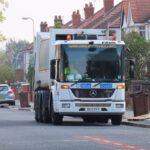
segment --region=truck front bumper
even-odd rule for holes
[[[124,101],[116,102],[115,101],[111,102],[73,102],[69,101],[61,102],[59,100],[59,104],[57,101],[57,105],[54,105],[58,107],[55,107],[55,111],[59,113],[60,114],[75,114],[73,115],[78,114],[76,115],[80,114],[85,115],[83,114],[95,115],[93,114],[97,115],[106,114],[104,115],[115,114],[124,114],[125,110],[125,103]]]

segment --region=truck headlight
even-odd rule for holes
[[[70,103],[62,103],[62,108],[70,108]]]
[[[116,108],[124,108],[124,104],[116,104]]]

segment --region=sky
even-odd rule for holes
[[[15,40],[25,40],[31,42],[32,42],[33,38],[33,24],[32,20],[23,20],[22,17],[29,17],[33,19],[34,21],[34,29],[35,33],[40,31],[40,22],[42,21],[46,21],[50,27],[54,25],[54,16],[59,15],[57,16],[61,15],[64,23],[68,22],[71,18],[73,10],[74,11],[79,10],[82,18],[84,18],[84,7],[86,3],[92,2],[95,8],[95,12],[102,8],[103,6],[103,0],[7,0],[8,2],[8,7],[5,12],[4,14],[6,18],[6,20],[2,23],[0,23],[0,32],[4,34],[7,39],[11,38]],[[116,4],[120,2],[122,0],[114,0]],[[4,42],[0,42],[1,45]]]

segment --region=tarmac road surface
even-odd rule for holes
[[[34,120],[34,111],[28,111],[13,109],[0,108],[0,150],[32,150],[36,149],[37,150],[70,150],[100,150],[98,149],[105,150],[150,150],[150,128],[143,128],[132,126],[120,125],[122,126],[113,126],[110,124],[84,124],[80,118],[71,118],[67,117],[64,119],[64,123],[60,126],[55,126],[51,124],[47,124],[37,123]]]

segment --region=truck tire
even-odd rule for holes
[[[44,123],[51,123],[51,118],[49,114],[48,107],[48,105],[46,108],[44,101],[44,99],[42,99],[42,118]]]
[[[34,99],[34,105],[35,115],[35,119],[38,123],[39,122],[38,118],[38,114],[37,103],[37,94],[36,92]]]
[[[50,105],[51,115],[51,120],[52,124],[56,125],[60,125],[62,122],[63,117],[57,113],[54,112],[54,108],[52,100],[51,102],[51,107]]]
[[[37,118],[39,122],[43,122],[42,113],[42,108],[41,97],[41,93],[38,93],[37,106]]]
[[[121,125],[122,119],[122,115],[113,115],[115,116],[111,116],[111,121],[112,125]]]

